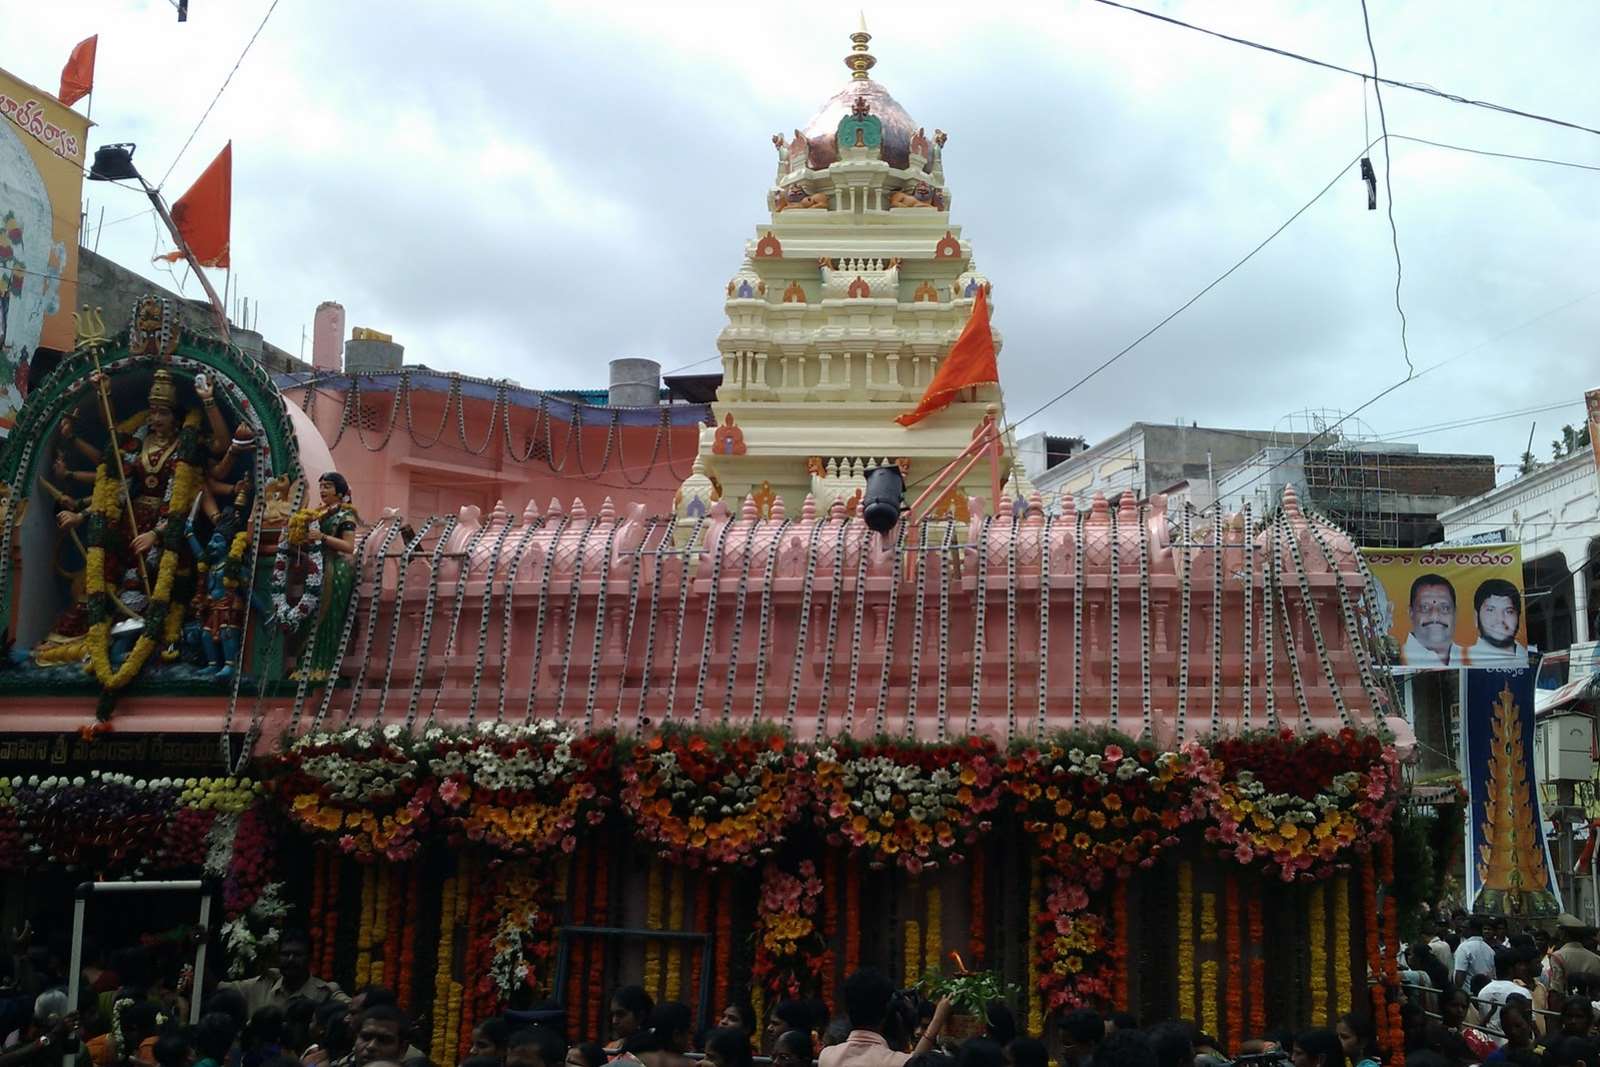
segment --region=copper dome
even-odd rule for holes
[[[871,114],[880,120],[882,127],[882,158],[893,167],[903,169],[909,166],[910,141],[918,126],[884,86],[872,80],[853,78],[847,85],[826,102],[802,131],[809,144],[808,156],[810,169],[825,169],[839,159],[836,134],[840,121],[850,114],[858,98],[865,97]]]

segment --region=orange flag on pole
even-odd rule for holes
[[[205,267],[229,268],[231,209],[231,140],[185,194],[172,205],[171,215],[180,234],[198,263]],[[177,251],[158,258],[175,262],[183,257],[183,252]]]
[[[904,426],[910,426],[949,405],[960,391],[970,387],[998,383],[996,350],[991,329],[985,287],[979,287],[967,325],[951,348],[916,408],[897,417],[896,421]]]
[[[59,98],[63,104],[70,106],[93,91],[93,81],[98,35],[94,35],[77,44],[73,49],[62,71]]]

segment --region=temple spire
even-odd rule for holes
[[[876,59],[867,51],[871,36],[867,29],[863,11],[859,19],[858,30],[850,35],[852,43],[852,53],[845,58],[845,62],[852,72],[852,78],[856,80],[868,80],[870,70],[876,63]]]

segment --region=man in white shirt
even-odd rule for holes
[[[1465,987],[1475,976],[1484,975],[1492,979],[1495,975],[1495,953],[1483,940],[1483,920],[1477,916],[1469,916],[1464,924],[1465,936],[1455,951],[1453,980],[1458,987]]]
[[[1431,937],[1428,943],[1428,947],[1440,961],[1448,974],[1453,964],[1454,953],[1443,937],[1446,932],[1446,926],[1442,918],[1435,926]]]
[[[1483,581],[1474,594],[1474,607],[1478,636],[1477,641],[1465,650],[1466,666],[1477,668],[1494,667],[1507,668],[1525,667],[1527,663],[1527,646],[1515,640],[1519,631],[1522,600],[1520,591],[1508,580],[1496,578]]]
[[[1544,997],[1537,995],[1534,976],[1537,972],[1538,956],[1536,949],[1505,948],[1496,954],[1496,971],[1502,976],[1486,984],[1478,994],[1478,1013],[1484,1025],[1492,1030],[1500,1029],[1500,1010],[1511,997],[1521,997],[1529,1001],[1529,1006],[1537,1008]],[[1497,1044],[1503,1044],[1503,1038],[1496,1038]]]
[[[1416,668],[1461,666],[1461,648],[1454,643],[1456,604],[1454,588],[1448,580],[1441,575],[1430,573],[1417,578],[1411,588],[1409,606],[1410,630],[1400,652],[1403,665]]]

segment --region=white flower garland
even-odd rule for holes
[[[272,609],[271,623],[290,633],[296,633],[310,620],[315,617],[318,610],[324,577],[324,564],[323,553],[315,548],[303,553],[309,564],[300,598],[292,605],[287,600],[290,542],[286,534],[280,538],[275,552],[271,580],[270,601]]]

